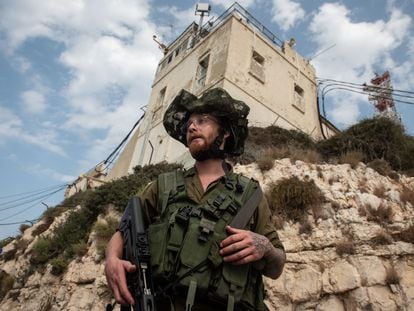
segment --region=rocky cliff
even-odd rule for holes
[[[235,170],[258,180],[266,191],[272,183],[287,177],[296,176],[302,180],[313,180],[325,196],[325,202],[319,209],[309,209],[307,224],[289,221],[279,224],[279,234],[287,253],[287,262],[282,276],[277,280],[266,279],[267,303],[270,310],[414,310],[414,179],[402,175],[392,178],[381,175],[361,163],[353,170],[350,165],[310,164],[299,161],[292,164],[289,159],[275,160],[275,165],[269,171],[261,172],[255,163],[244,166],[236,165]],[[14,277],[15,283],[0,302],[0,310],[104,310],[106,304],[112,300],[104,275],[104,263],[97,249],[93,232],[89,237],[87,253],[80,259],[71,262],[62,276],[54,276],[49,265],[46,269],[38,270],[30,262],[31,248],[39,236],[33,237],[32,233],[42,224],[42,221],[25,231],[23,236],[4,247],[4,253],[16,251],[12,260],[1,259],[0,271]],[[108,208],[107,214],[99,217],[103,223],[109,217],[120,217],[113,209]],[[56,219],[52,227],[66,218],[68,212]],[[41,235],[50,234],[50,228]]]

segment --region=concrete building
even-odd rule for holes
[[[337,130],[319,115],[317,101],[317,87],[314,67],[293,49],[294,41],[282,42],[258,21],[239,5],[235,3],[213,22],[208,22],[202,29],[195,23],[191,24],[181,35],[164,50],[165,54],[159,63],[153,82],[151,94],[145,116],[107,176],[106,180],[117,178],[132,172],[133,166],[153,164],[163,161],[172,162],[183,162],[186,166],[191,165],[192,160],[185,147],[168,136],[162,125],[162,117],[169,104],[182,88],[198,96],[210,88],[222,87],[235,98],[243,101],[250,106],[249,125],[263,127],[275,125],[288,129],[296,129],[308,134],[316,140],[331,135]]]

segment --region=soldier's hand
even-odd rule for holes
[[[105,264],[105,273],[108,284],[112,290],[114,296],[117,303],[124,305],[132,305],[135,303],[133,298],[131,294],[128,289],[126,279],[126,272],[131,273],[135,271],[136,267],[128,261],[122,260],[114,256],[113,257],[107,258]]]
[[[246,230],[237,229],[230,226],[226,226],[226,230],[229,236],[222,241],[220,245],[221,249],[220,254],[225,262],[229,262],[236,265],[240,265],[245,264],[259,260],[272,248],[270,241],[265,236]]]

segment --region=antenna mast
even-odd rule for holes
[[[371,81],[371,85],[365,85],[363,90],[369,93],[368,100],[373,104],[376,109],[378,115],[390,118],[396,121],[400,122],[400,118],[398,116],[392,95],[393,89],[391,83],[391,79],[390,74],[387,70],[381,75],[376,73],[374,78]]]
[[[207,3],[198,3],[196,6],[195,15],[200,15],[199,26],[199,35],[201,35],[203,20],[204,16],[209,16],[210,11],[211,9],[211,5]]]

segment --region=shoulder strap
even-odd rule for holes
[[[181,170],[177,170],[171,172],[163,173],[158,176],[158,209],[162,215],[164,212],[168,202],[169,197],[179,191],[183,190],[185,186],[183,174]]]
[[[244,229],[247,225],[252,216],[259,204],[263,194],[261,189],[257,182],[250,180],[250,181],[249,185],[253,183],[257,186],[253,193],[240,209],[229,225],[236,228],[240,229]]]

